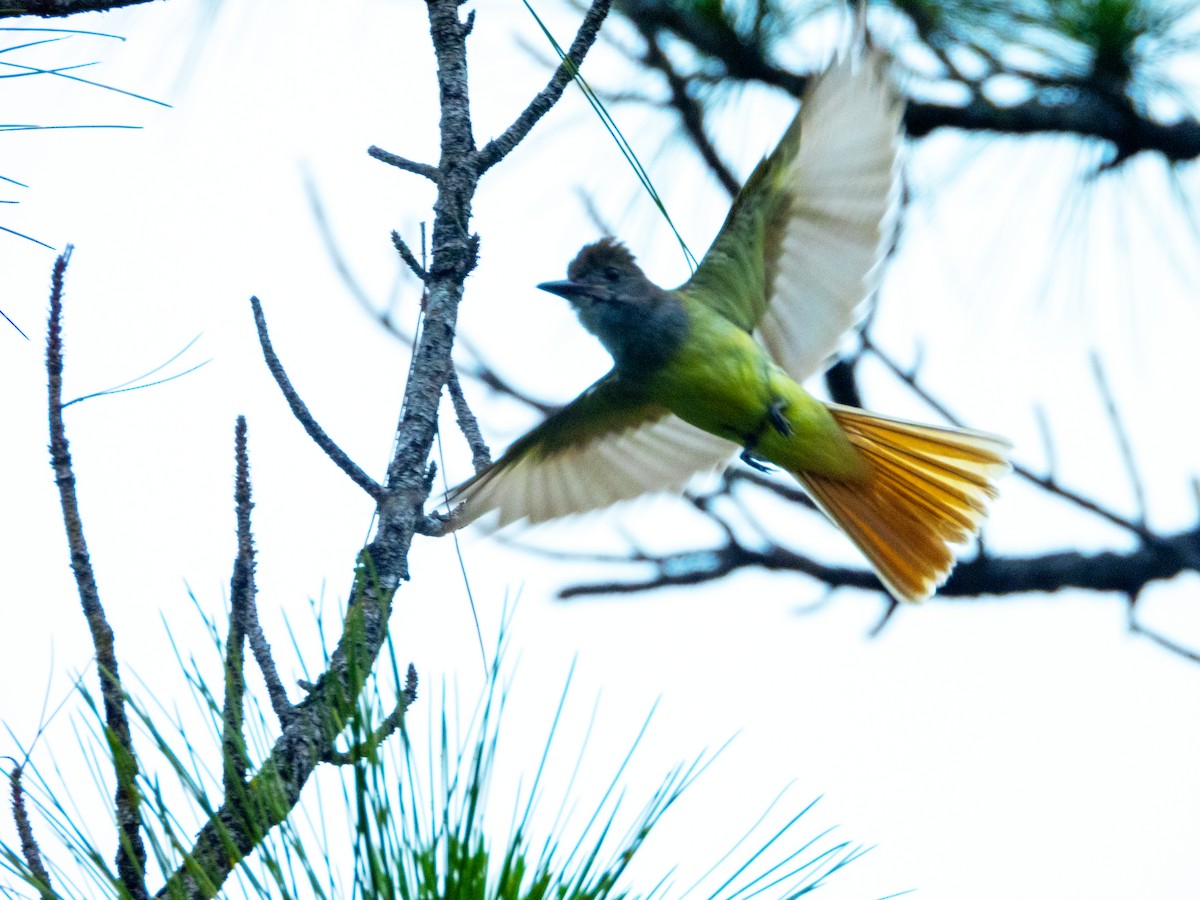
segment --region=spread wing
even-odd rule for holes
[[[684,291],[748,331],[756,330],[778,364],[799,382],[819,369],[836,347],[841,335],[858,320],[863,299],[875,288],[879,263],[893,232],[899,196],[898,157],[903,106],[888,77],[884,57],[869,50],[865,55],[847,53],[809,81],[799,112],[775,150],[758,165],[735,200],[722,229]]]
[[[515,442],[491,467],[448,492],[447,501],[465,504],[458,521],[463,525],[498,507],[501,526],[524,519],[534,523],[600,508],[653,491],[680,491],[696,473],[722,467],[738,448],[735,444],[691,426],[662,407],[646,402],[611,371],[574,400]]]

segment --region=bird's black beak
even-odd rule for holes
[[[592,295],[592,286],[586,283],[568,280],[558,281],[543,282],[537,285],[538,289],[552,293],[569,300]]]

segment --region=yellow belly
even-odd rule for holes
[[[775,364],[765,349],[753,337],[717,315],[693,315],[688,337],[663,368],[652,376],[648,385],[650,396],[692,425],[745,446],[752,445],[755,453],[790,472],[807,471],[832,477],[856,478],[864,473],[863,461],[822,403],[814,398]],[[792,433],[784,436],[769,421],[772,406],[777,404]]]

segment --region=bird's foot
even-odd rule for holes
[[[762,458],[757,455],[751,446],[745,446],[739,458],[750,467],[762,473],[769,473],[775,469],[761,461]]]
[[[769,407],[762,423],[756,432],[745,437],[740,459],[749,466],[765,474],[774,471],[773,467],[765,464],[761,455],[757,454],[756,448],[764,432],[768,426],[784,437],[790,437],[793,433],[792,426],[784,414],[786,403],[781,400],[774,400]]]
[[[786,403],[781,400],[776,400],[770,406],[767,413],[767,420],[770,424],[778,433],[784,437],[791,437],[793,433],[792,426],[784,414],[786,407]]]

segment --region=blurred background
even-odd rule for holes
[[[785,477],[699,479],[688,498],[654,497],[550,527],[416,541],[391,624],[396,653],[434,689],[411,714],[422,726],[440,713],[440,689],[471,707],[506,610],[515,608],[505,660],[512,680],[490,809],[507,823],[522,778],[533,771],[573,660],[560,766],[569,775],[582,744],[598,769],[576,786],[599,795],[652,706],[659,704],[627,775],[631,793],[651,791],[668,767],[738,736],[661,824],[629,875],[645,894],[673,867],[672,885],[689,886],[791,785],[765,831],[824,795],[804,821],[875,848],[825,885],[832,897],[881,897],[914,888],[920,897],[1194,897],[1200,882],[1196,702],[1200,687],[1200,497],[1194,388],[1200,383],[1197,188],[1200,17],[1192,4],[1129,0],[896,2],[870,5],[875,40],[892,51],[909,104],[904,224],[865,328],[814,392],[925,422],[956,421],[1013,438],[1017,462],[983,535],[940,597],[911,608],[813,566],[863,567],[849,543],[789,493]],[[315,610],[336,623],[374,508],[298,427],[262,361],[247,298],[261,298],[276,350],[314,416],[353,459],[380,480],[390,455],[422,294],[388,237],[393,228],[415,249],[432,218],[433,186],[367,157],[371,144],[431,164],[438,160],[437,84],[424,4],[353,0],[338,4],[173,0],[53,21],[11,18],[0,32],[2,310],[29,338],[0,322],[5,483],[0,510],[4,619],[0,631],[0,713],[15,757],[59,705],[36,752],[53,753],[83,817],[112,815],[76,754],[74,678],[95,678],[46,451],[44,324],[53,251],[75,244],[65,292],[66,397],[119,386],[184,353],[138,384],[201,368],[154,387],[92,398],[66,410],[88,544],[131,691],[173,710],[187,691],[178,656],[220,677],[204,618],[224,619],[234,550],[232,431],[236,415],[248,417],[260,614],[287,685],[322,663]],[[656,283],[678,284],[689,272],[679,241],[583,94],[573,87],[519,149],[483,178],[474,208],[481,255],[460,310],[456,356],[464,388],[494,453],[605,371],[609,360],[563,303],[532,286],[561,276],[578,247],[610,230],[622,236]],[[733,191],[790,122],[804,75],[824,65],[849,29],[828,3],[623,1],[613,12],[583,72],[649,175],[681,238],[698,257],[721,225]],[[479,143],[501,133],[545,82],[556,58],[538,20],[566,47],[583,11],[553,0],[477,4],[469,48],[474,132]],[[437,455],[451,485],[471,473],[470,455],[445,405]],[[323,816],[316,783],[340,778],[322,770],[301,805]]]

